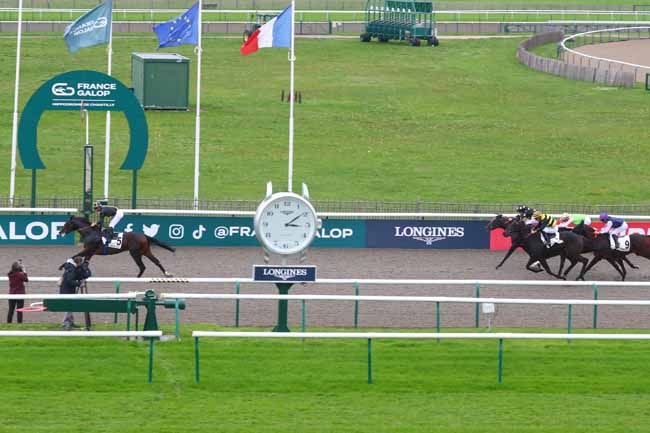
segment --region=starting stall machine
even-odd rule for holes
[[[434,6],[432,2],[427,2],[408,0],[366,0],[366,23],[365,32],[360,36],[361,42],[370,42],[372,38],[377,38],[379,42],[386,42],[390,40],[405,40],[410,42],[412,46],[420,46],[422,40],[431,46],[439,46],[437,35]]]

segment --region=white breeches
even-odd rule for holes
[[[123,211],[120,209],[119,208],[116,212],[115,216],[112,218],[109,224],[110,227],[114,229],[123,217],[124,215]]]

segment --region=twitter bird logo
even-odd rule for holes
[[[143,224],[142,227],[143,231],[145,235],[151,237],[155,237],[159,230],[160,226],[159,224],[153,224],[150,226],[145,225],[147,224]]]

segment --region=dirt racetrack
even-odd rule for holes
[[[523,269],[526,259],[525,253],[518,251],[498,272],[495,267],[504,253],[481,250],[315,249],[309,252],[307,263],[318,266],[317,278],[400,279],[505,279],[548,280],[553,278],[544,273],[534,274]],[[156,247],[153,252],[176,277],[233,277],[250,278],[253,264],[263,264],[261,251],[256,248],[179,248],[175,255]],[[435,328],[435,305],[426,303],[360,302],[359,323],[361,327],[404,327]],[[567,327],[567,306],[532,305],[498,305],[493,325],[501,327]],[[79,250],[72,247],[0,248],[0,262],[7,273],[13,260],[22,258],[30,276],[60,276],[57,268],[65,259]],[[589,287],[508,287],[484,286],[479,293],[484,297],[593,299],[593,289]],[[312,301],[306,304],[307,327],[326,326],[349,327],[353,326],[354,302]],[[195,322],[212,323],[222,326],[234,326],[235,301],[192,300],[181,314],[181,323]],[[650,328],[650,311],[649,307],[601,306],[598,310],[598,326],[605,328]],[[474,286],[362,286],[359,293],[369,295],[474,296]],[[240,326],[273,326],[277,313],[277,301],[241,301]],[[136,275],[137,268],[127,253],[114,256],[93,258],[91,268],[95,276],[112,277],[132,277]],[[160,293],[168,291],[215,293],[234,293],[234,284],[122,284],[122,291],[153,289]],[[446,327],[473,327],[475,318],[475,304],[441,304],[441,326]],[[650,290],[645,288],[600,287],[599,299],[650,299]],[[291,294],[354,294],[353,286],[312,285],[298,286],[292,287]],[[592,326],[593,306],[573,306],[573,327],[588,328]],[[628,281],[648,281],[650,276],[650,261],[635,256],[630,258],[641,269],[629,271]],[[618,281],[618,276],[608,264],[600,262],[589,275],[590,279]],[[55,323],[61,319],[61,313],[25,313],[25,323],[45,322]],[[27,293],[58,293],[57,285],[49,283],[28,283]],[[299,330],[301,318],[300,303],[296,301],[289,304],[290,326]],[[241,293],[278,293],[273,285],[248,285],[241,286]],[[105,293],[115,291],[112,284],[89,283],[89,293]],[[159,309],[159,320],[164,323],[173,322],[173,311]],[[160,271],[145,259],[147,267],[144,276],[161,277]],[[93,314],[94,323],[111,323],[111,314]],[[6,319],[7,304],[4,300],[0,305],[0,318]],[[557,269],[559,259],[552,259],[552,268]],[[485,318],[481,316],[481,326],[485,325]],[[570,274],[574,279],[577,274],[575,270]]]

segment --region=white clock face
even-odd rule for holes
[[[307,200],[294,193],[276,193],[259,205],[255,218],[255,226],[256,236],[265,247],[272,252],[285,255],[297,253],[308,247],[316,233],[318,220],[313,207]]]

